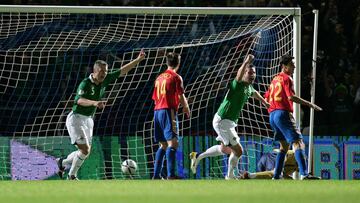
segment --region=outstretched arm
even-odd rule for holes
[[[314,110],[318,111],[322,111],[322,108],[316,105],[317,104],[312,104],[312,103],[297,96],[295,95],[293,95],[289,97],[289,100],[296,103],[307,106],[314,109]]]
[[[247,55],[243,63],[239,69],[236,76],[235,80],[239,82],[240,82],[245,72],[246,66],[251,64],[254,58],[254,56],[250,54],[248,55]]]
[[[127,74],[128,72],[138,64],[144,59],[146,55],[143,49],[142,48],[137,58],[134,60],[126,64],[120,68],[120,76]]]
[[[270,106],[270,104],[263,98],[259,92],[255,90],[252,95],[252,97],[258,100],[267,108],[271,107]]]

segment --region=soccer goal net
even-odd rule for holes
[[[57,166],[55,158],[65,156],[76,149],[71,143],[65,125],[65,120],[73,105],[76,88],[84,78],[88,77],[96,60],[101,59],[107,61],[110,71],[118,68],[136,58],[142,47],[148,56],[133,70],[109,86],[105,93],[106,108],[96,112],[91,153],[79,172],[79,179],[99,179],[126,178],[121,170],[121,163],[127,159],[132,159],[138,163],[138,169],[134,177],[147,179],[152,176],[154,156],[159,144],[153,142],[153,110],[154,104],[151,98],[155,78],[166,69],[165,56],[167,52],[176,52],[181,54],[181,63],[179,74],[184,78],[185,94],[188,98],[192,115],[189,119],[179,111],[180,136],[177,154],[177,173],[181,176],[191,178],[222,178],[227,169],[227,156],[223,156],[206,159],[201,162],[196,177],[190,173],[189,153],[193,151],[201,152],[216,144],[214,131],[212,127],[212,119],[227,91],[227,86],[234,78],[245,56],[250,53],[254,55],[257,77],[254,87],[263,95],[274,75],[279,72],[279,58],[284,54],[291,54],[295,56],[299,54],[298,23],[300,9],[190,8],[120,8],[108,7],[98,8],[92,7],[0,6],[0,15],[0,179],[26,180],[35,179],[56,179]],[[268,124],[268,114],[265,108],[251,98],[242,110],[237,129],[245,152],[239,164],[239,169],[255,171],[257,162],[262,154],[272,150],[273,134]]]

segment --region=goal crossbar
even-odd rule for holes
[[[100,6],[59,6],[37,5],[0,5],[0,12],[7,13],[19,12],[38,13],[62,13],[103,14],[175,14],[173,15],[182,14],[195,14],[204,15],[208,14],[215,15],[269,15],[273,14],[280,15],[289,15],[298,16],[301,12],[301,8],[281,8],[269,7],[265,8],[243,7],[214,7],[210,8],[196,7],[122,7]]]

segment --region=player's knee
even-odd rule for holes
[[[78,148],[83,155],[88,156],[89,155],[91,150],[91,146],[90,146],[86,144],[82,145],[77,145]]]
[[[285,145],[287,146],[280,146],[280,151],[285,152],[283,153],[287,153],[287,152],[289,149],[289,145]]]
[[[239,157],[243,154],[243,150],[241,146],[238,147],[234,149],[236,150],[232,150],[234,151],[235,156]]]
[[[225,154],[231,154],[231,148],[223,145],[221,145],[220,148],[221,152]]]
[[[242,156],[243,152],[243,150],[241,146],[239,152],[237,155],[237,157],[238,157]]]
[[[178,143],[177,139],[173,138],[172,140],[168,141],[169,148],[170,147],[177,149],[178,147]]]
[[[301,149],[305,148],[305,144],[303,143],[302,139],[298,139],[300,140],[297,140],[293,142],[293,146],[294,150]]]
[[[81,153],[85,155],[86,156],[88,156],[90,153],[90,148],[86,148],[84,149],[80,149]]]
[[[235,151],[234,155],[235,153],[235,156],[239,157],[242,156],[242,151],[240,149],[239,151]]]
[[[280,151],[285,152],[286,153],[289,149],[289,144],[285,142],[280,142]]]
[[[171,142],[171,144],[169,146],[176,149],[178,148],[178,143],[176,140],[175,142]]]
[[[160,147],[164,150],[166,150],[168,146],[169,145],[165,142],[161,143],[160,142]]]

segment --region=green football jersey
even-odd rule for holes
[[[87,106],[89,107],[82,106],[77,104],[77,101],[81,98],[83,98],[96,101],[100,101],[103,96],[108,85],[116,80],[120,75],[120,68],[119,70],[108,73],[103,82],[98,85],[95,84],[91,75],[87,78],[86,78],[82,81],[77,89],[74,104],[72,109],[74,113],[76,113],[87,116],[93,116],[96,111],[96,107],[94,106]]]
[[[217,112],[219,116],[223,119],[228,119],[233,121],[237,124],[240,113],[244,105],[247,101],[252,95],[255,90],[251,84],[249,85],[243,82],[238,82],[235,80],[233,80],[228,91]]]

